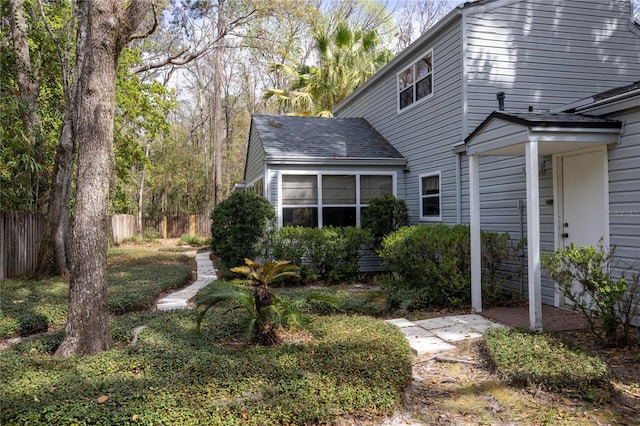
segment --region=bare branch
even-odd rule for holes
[[[226,30],[221,34],[220,34],[214,39],[207,43],[199,49],[189,52],[188,48],[176,54],[167,56],[156,60],[148,62],[130,69],[130,73],[137,74],[171,65],[172,66],[178,66],[185,65],[199,58],[217,48],[218,42],[231,33],[230,30]],[[254,9],[247,14],[239,17],[229,23],[228,28],[233,29],[251,18],[259,9]]]

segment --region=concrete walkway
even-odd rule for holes
[[[173,293],[157,301],[156,310],[166,311],[184,309],[189,309],[188,301],[196,295],[199,290],[211,282],[217,279],[216,273],[212,262],[210,259],[210,252],[198,252],[196,256],[197,270],[197,280],[187,287]]]
[[[403,318],[387,320],[391,324],[398,326],[407,339],[414,352],[418,356],[446,351],[455,348],[454,344],[463,340],[481,337],[488,328],[495,327],[504,327],[504,325],[475,314],[469,314],[425,319],[412,322]],[[194,283],[159,300],[156,305],[157,310],[168,311],[172,310],[189,309],[189,300],[193,298],[199,290],[211,282],[217,279],[216,273],[208,251],[196,253],[197,278]]]
[[[386,321],[397,326],[398,326],[407,339],[415,354],[418,356],[446,351],[455,348],[454,344],[464,340],[477,338],[481,337],[487,329],[494,327],[506,327],[497,322],[485,318],[476,314],[469,314],[467,315],[458,315],[420,320],[412,322],[403,318],[388,320]]]

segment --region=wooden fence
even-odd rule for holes
[[[37,265],[37,258],[42,234],[44,230],[45,222],[44,217],[40,214],[28,212],[0,212],[0,281],[6,278],[13,278],[22,277],[30,275],[34,272]]]
[[[0,282],[6,278],[17,278],[29,276],[34,273],[37,265],[37,258],[45,223],[44,217],[40,214],[28,212],[0,212]],[[143,229],[154,228],[162,238],[178,238],[183,234],[196,235],[203,238],[211,237],[209,217],[201,214],[183,217],[143,218]],[[111,229],[110,237],[112,243],[118,243],[135,235],[137,228],[137,218],[132,215],[114,215],[110,217]]]

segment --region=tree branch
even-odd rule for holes
[[[201,48],[191,52],[187,49],[183,50],[179,53],[171,55],[131,68],[129,73],[136,74],[160,68],[170,65],[177,66],[185,65],[201,57],[216,48],[218,43],[226,36],[232,32],[230,30],[226,30],[213,40],[207,43]],[[245,15],[239,17],[229,23],[228,28],[232,29],[246,21],[258,11],[258,9],[254,9]]]
[[[152,3],[153,20],[153,24],[152,27],[145,32],[143,33],[135,33],[130,36],[128,41],[130,42],[137,39],[143,39],[149,37],[157,29],[158,25],[157,12],[155,3]]]

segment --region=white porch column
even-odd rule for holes
[[[525,150],[526,189],[527,195],[527,235],[528,257],[528,283],[530,328],[533,330],[542,331],[541,277],[540,244],[539,188],[538,165],[538,144],[537,140],[532,140],[526,143]]]
[[[472,310],[475,312],[482,312],[482,306],[481,268],[481,237],[480,228],[479,171],[479,158],[476,154],[469,157],[469,175],[470,197],[470,232],[471,254],[471,294]]]

